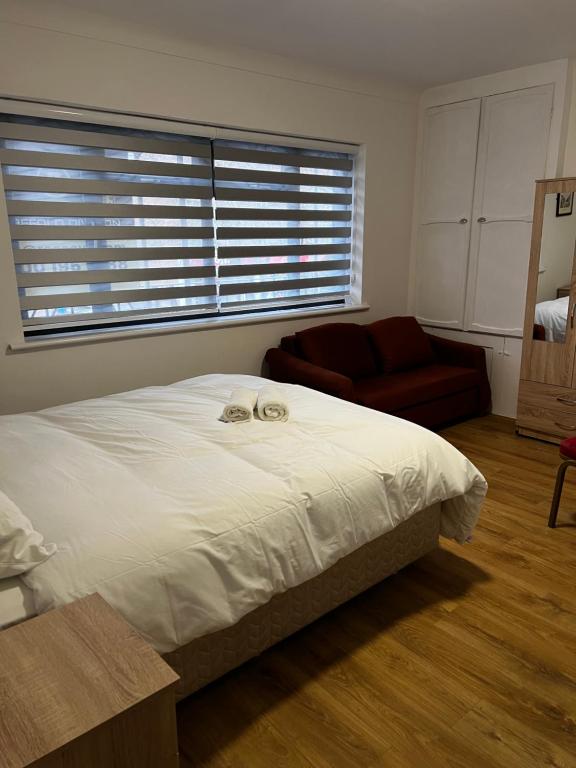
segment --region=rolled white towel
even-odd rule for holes
[[[289,416],[289,408],[282,390],[273,386],[265,386],[258,392],[257,405],[257,411],[260,419],[266,421],[287,421]]]
[[[257,392],[247,388],[237,388],[232,391],[230,401],[224,408],[220,420],[226,422],[242,422],[252,420],[257,401]]]

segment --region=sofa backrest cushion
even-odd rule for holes
[[[287,352],[298,357],[302,356],[297,341],[297,340],[295,335],[290,335],[281,338],[280,347],[282,350]]]
[[[435,361],[434,351],[428,338],[414,317],[390,317],[365,326],[373,345],[380,368],[382,373],[390,373],[428,365]]]
[[[377,374],[378,370],[376,360],[365,327],[351,323],[329,323],[296,333],[297,342],[303,358],[311,363],[354,379],[360,378]]]

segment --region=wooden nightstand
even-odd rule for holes
[[[571,285],[566,285],[568,286],[564,286],[557,289],[557,299],[560,298],[565,297],[570,295],[571,289]]]
[[[153,649],[98,595],[93,595],[0,632],[0,768],[21,768],[26,765],[38,768],[177,768],[178,762],[174,686],[178,677]]]

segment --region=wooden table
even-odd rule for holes
[[[177,768],[178,762],[174,688],[178,676],[161,658],[99,595],[93,595],[0,632],[0,768],[21,768],[26,765],[38,768]]]

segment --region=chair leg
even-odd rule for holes
[[[566,472],[568,467],[576,464],[574,461],[564,461],[558,468],[555,487],[548,522],[548,527],[555,528],[564,480]]]

